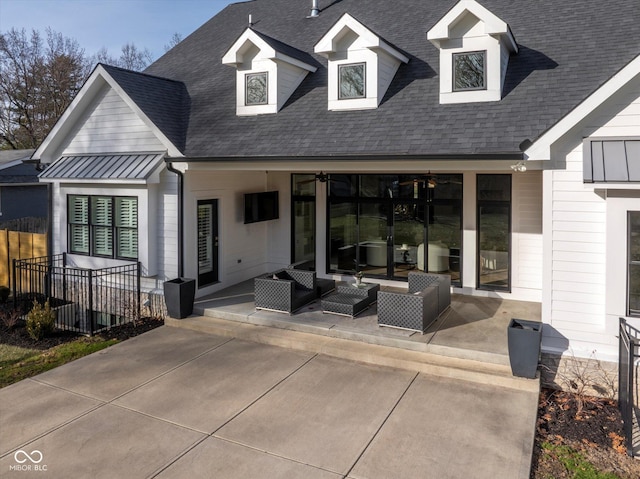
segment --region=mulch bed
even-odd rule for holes
[[[543,389],[540,396],[534,454],[532,464],[531,479],[569,479],[574,477],[554,455],[543,450],[541,446],[545,442],[558,446],[569,446],[578,451],[601,472],[612,473],[623,479],[638,479],[640,475],[640,460],[626,456],[622,420],[615,401],[598,398],[579,396],[567,392]]]
[[[19,320],[13,327],[9,328],[4,324],[0,323],[0,343],[21,347],[40,350],[46,350],[52,347],[68,342],[72,341],[80,337],[77,333],[70,331],[55,330],[54,333],[38,341],[31,338],[27,333],[24,321]],[[134,322],[113,327],[109,330],[103,331],[94,336],[104,339],[116,339],[122,341],[138,335],[163,325],[165,320],[153,318],[142,318]]]

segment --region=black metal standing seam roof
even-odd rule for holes
[[[53,163],[38,176],[42,179],[67,179],[100,180],[113,179],[146,180],[157,168],[163,162],[164,153],[149,153],[145,154],[121,155],[123,154],[63,156]]]
[[[480,0],[481,4],[509,24],[519,45],[519,54],[511,55],[501,101],[495,102],[439,105],[439,50],[426,39],[426,33],[456,4],[458,0],[320,0],[321,13],[317,18],[307,18],[311,7],[311,0],[255,0],[249,2],[230,5],[149,67],[145,73],[184,82],[190,101],[189,120],[175,123],[187,127],[184,154],[190,158],[242,157],[263,158],[290,158],[381,155],[484,155],[517,153],[519,144],[526,139],[535,140],[640,53],[640,10],[636,0]],[[401,50],[410,58],[409,63],[401,65],[379,107],[373,110],[349,111],[327,111],[327,60],[313,53],[314,44],[347,12]],[[321,67],[314,73],[309,73],[279,113],[257,116],[236,116],[236,70],[221,63],[221,58],[248,25],[249,13],[259,33],[312,56]],[[131,76],[121,81],[135,83],[124,87],[140,105],[153,104],[159,115],[151,118],[161,124],[172,121],[171,108],[155,106],[162,97],[139,85]]]

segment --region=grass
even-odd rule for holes
[[[587,461],[583,455],[571,447],[564,445],[555,445],[548,442],[544,442],[541,447],[545,453],[553,456],[559,460],[570,474],[572,479],[621,479],[617,475],[610,473],[605,473],[598,471],[594,465]]]
[[[0,344],[0,388],[7,386],[26,378],[31,377],[110,346],[117,343],[117,339],[105,340],[97,338],[83,338],[67,343],[56,346],[44,351]]]

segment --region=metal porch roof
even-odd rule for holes
[[[79,180],[147,180],[163,160],[164,153],[139,153],[137,154],[119,154],[64,156],[54,162],[38,176],[42,179]]]

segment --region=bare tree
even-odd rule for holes
[[[103,63],[135,71],[143,71],[153,60],[152,55],[148,49],[141,50],[132,43],[127,43],[122,47],[120,56],[116,57],[112,56],[105,47],[101,48],[95,56],[95,63]]]
[[[38,31],[32,30],[30,37],[25,30],[12,29],[8,32],[0,35],[0,148],[18,149],[23,148],[34,148],[38,146],[73,99],[90,72],[90,66],[83,51],[77,42],[47,28],[45,43]]]
[[[176,32],[172,36],[168,44],[165,45],[164,48],[165,53],[172,49],[173,48],[180,43],[183,39],[181,34]]]

